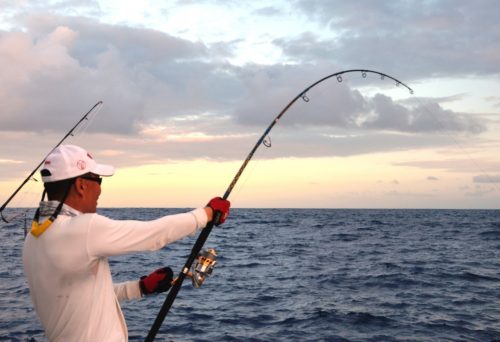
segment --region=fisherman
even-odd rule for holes
[[[31,231],[26,238],[23,250],[23,262],[34,307],[44,327],[48,341],[128,341],[127,326],[118,301],[140,298],[145,295],[167,291],[172,281],[172,271],[168,268],[162,268],[139,280],[113,284],[107,257],[138,252],[157,250],[202,228],[215,217],[216,210],[221,213],[219,221],[215,225],[223,224],[229,213],[230,202],[219,197],[213,198],[205,207],[179,214],[166,216],[150,221],[113,220],[96,213],[97,201],[101,192],[102,177],[114,175],[114,168],[108,165],[98,164],[87,151],[80,147],[72,145],[61,145],[53,150],[45,160],[41,173],[45,188],[40,205],[36,212]],[[49,201],[44,201],[45,191]]]

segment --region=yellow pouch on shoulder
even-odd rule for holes
[[[32,221],[31,234],[35,236],[36,237],[38,237],[48,229],[53,222],[51,219],[53,217],[49,218],[42,223],[41,224],[35,220]]]

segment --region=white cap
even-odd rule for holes
[[[44,183],[53,182],[77,177],[88,173],[92,173],[101,176],[112,176],[115,170],[113,166],[96,163],[88,152],[82,148],[74,145],[60,145],[53,150],[46,158],[42,167],[42,179]]]

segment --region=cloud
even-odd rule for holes
[[[119,132],[130,131],[131,124],[141,110],[141,99],[136,87],[127,76],[126,69],[120,61],[116,51],[111,49],[100,55],[98,65],[94,68],[86,68],[68,53],[70,48],[78,38],[78,33],[66,27],[57,27],[49,34],[38,39],[27,33],[0,33],[0,40],[0,62],[0,67],[4,82],[0,83],[0,90],[3,114],[0,118],[0,126],[2,130],[53,130],[58,131],[72,126],[78,117],[73,117],[74,111],[83,113],[104,96],[117,113],[114,119],[118,119],[118,114],[124,119],[106,123]]]
[[[0,5],[3,11],[0,15],[4,21],[11,22],[14,24],[18,24],[19,18],[30,13],[45,13],[50,12],[57,13],[61,15],[80,15],[83,13],[95,16],[99,15],[101,11],[98,1],[94,0],[69,0],[47,1],[29,1],[7,0],[1,0]]]
[[[0,117],[1,130],[19,131],[31,129],[63,131],[72,125],[78,112],[82,113],[98,100],[104,100],[105,108],[91,131],[136,135],[141,126],[174,117],[205,113],[212,115],[199,117],[200,122],[219,116],[231,116],[237,125],[267,125],[275,113],[306,85],[304,80],[313,81],[332,71],[331,62],[314,65],[247,65],[240,67],[231,65],[224,59],[231,54],[233,42],[213,44],[214,49],[199,42],[192,42],[150,29],[104,24],[92,19],[39,14],[25,17],[26,32],[0,32],[0,70],[4,76],[4,82],[0,84],[0,92],[4,115]],[[282,125],[337,127],[405,132],[427,132],[439,129],[421,106],[407,107],[382,94],[369,97],[348,85],[330,85],[312,89],[308,95],[311,99],[307,107],[291,109]],[[426,105],[443,125],[443,129],[458,132],[481,133],[485,127],[480,121],[469,116],[442,109],[439,105],[430,103]],[[224,134],[212,131],[203,134]],[[378,82],[378,86],[388,86],[383,82]]]
[[[310,73],[312,68],[305,66],[247,66],[245,71],[241,70],[240,76],[245,96],[236,109],[235,114],[237,122],[243,124],[258,125],[267,124],[303,89],[316,80]],[[325,125],[343,127],[354,126],[353,120],[360,115],[365,106],[365,101],[360,92],[345,86],[337,86],[336,82],[332,84],[327,83],[310,91],[307,96],[311,101],[306,103],[300,98],[282,120],[282,125]],[[318,75],[318,69],[313,72]],[[310,81],[305,83],[305,79]]]
[[[476,183],[500,183],[500,175],[492,175],[486,174],[482,174],[473,177],[473,182]]]
[[[83,112],[99,100],[104,100],[106,112],[96,129],[101,132],[132,133],[137,131],[137,124],[156,118],[223,108],[226,104],[224,99],[237,91],[236,80],[228,75],[218,62],[204,60],[208,55],[208,48],[201,43],[194,43],[152,30],[106,25],[90,19],[76,18],[63,18],[39,15],[28,20],[28,32],[0,32],[0,71],[3,77],[0,87],[0,99],[2,103],[1,130],[30,130],[35,128],[40,130],[63,131],[76,121],[74,113]]]
[[[259,15],[264,16],[275,17],[273,16],[283,15],[283,11],[280,9],[276,7],[272,6],[269,6],[265,7],[259,8],[253,11],[253,13]]]
[[[420,105],[424,103],[434,103],[441,104],[451,102],[460,101],[466,98],[468,94],[464,93],[460,93],[462,94],[457,94],[448,96],[438,97],[414,97],[408,98],[400,102],[407,105]]]
[[[449,172],[456,172],[460,173],[465,172],[475,172],[479,171],[479,165],[481,170],[495,172],[500,168],[500,163],[497,161],[489,159],[479,159],[471,160],[463,150],[461,150],[459,156],[462,158],[458,158],[451,156],[437,160],[418,160],[394,163],[394,165],[401,166],[407,166],[425,169],[434,169],[445,170]]]
[[[22,164],[23,162],[24,161],[9,159],[0,159],[0,164]]]
[[[154,29],[105,24],[96,19],[72,16],[48,14],[37,9],[35,14],[26,14],[17,18],[23,30],[0,31],[0,131],[13,142],[25,141],[37,145],[32,152],[41,156],[98,100],[104,100],[104,107],[87,131],[82,144],[113,157],[121,165],[172,159],[209,158],[231,160],[242,158],[283,107],[306,86],[346,65],[342,59],[343,37],[329,42],[311,33],[275,40],[289,58],[299,60],[296,64],[279,63],[268,65],[247,64],[241,67],[228,63],[239,40],[224,41],[207,44],[180,38]],[[449,141],[433,133],[440,131],[450,131],[455,133],[478,134],[484,131],[487,123],[465,113],[459,113],[442,108],[440,103],[460,98],[463,94],[443,98],[408,101],[406,89],[401,88],[402,100],[395,100],[387,94],[396,88],[393,82],[376,77],[363,79],[358,73],[345,75],[342,84],[332,79],[308,91],[309,103],[299,99],[290,109],[271,133],[273,148],[260,151],[261,158],[348,155],[448,145]],[[7,160],[30,160],[18,147],[2,153],[1,158]],[[261,8],[260,15],[279,15],[276,8]],[[15,138],[16,131],[29,134],[20,139]],[[87,10],[98,10],[94,3]],[[311,58],[305,63],[302,57]]]
[[[485,196],[496,191],[493,189],[487,189],[485,190],[481,189],[477,189],[472,192],[467,192],[463,194],[468,197],[480,198]]]
[[[397,131],[410,132],[422,132],[445,131],[464,132],[476,134],[480,133],[486,130],[486,126],[479,120],[469,115],[462,114],[443,109],[439,104],[435,103],[422,104],[413,108],[408,108],[396,103],[390,98],[382,94],[378,94],[371,100],[372,116],[367,118],[361,127],[380,129],[392,129]]]
[[[480,6],[470,1],[409,2],[393,1],[381,3],[367,0],[352,2],[341,1],[299,0],[296,8],[311,19],[332,32],[341,32],[332,38],[321,37],[317,34],[306,33],[298,37],[287,37],[274,41],[291,60],[300,61],[323,59],[329,59],[346,66],[378,67],[385,70],[392,70],[405,79],[419,79],[437,75],[461,75],[498,73],[500,69],[500,32],[494,29],[485,31],[483,27],[497,27],[500,4],[493,0],[482,1]]]
[[[440,180],[436,177],[432,176],[428,176],[427,179],[427,180],[432,181],[437,181]]]
[[[110,45],[119,51],[124,63],[130,66],[144,63],[144,67],[147,71],[149,66],[153,66],[161,62],[198,59],[207,56],[208,49],[202,42],[193,42],[170,35],[153,29],[132,27],[106,24],[91,18],[58,16],[45,14],[29,15],[25,20],[26,28],[35,35],[49,35],[56,27],[63,26],[68,27],[72,30],[79,33],[79,39],[71,48],[70,54],[83,65],[92,66],[98,63],[95,58],[108,50]]]
[[[434,195],[432,194],[427,193],[409,192],[389,191],[390,192],[385,192],[385,195],[389,196],[398,197],[406,197],[419,198],[423,198],[434,197]]]
[[[477,134],[486,131],[486,125],[482,120],[469,114],[459,113],[444,109],[437,103],[420,101],[409,105],[403,105],[407,101],[397,102],[382,93],[371,96],[361,93],[357,88],[351,88],[349,84],[339,83],[334,80],[328,80],[309,91],[307,95],[310,100],[305,105],[301,99],[293,105],[281,122],[285,125],[297,125],[341,127],[352,129],[384,130],[413,133],[445,131]],[[245,93],[249,95],[243,98],[253,101],[242,101],[236,111],[237,123],[258,125],[267,124],[270,120],[270,113],[278,113],[287,103],[293,99],[293,94],[297,94],[309,84],[304,84],[304,79],[311,79],[305,66],[268,66],[254,68],[254,73],[242,76]],[[372,80],[368,81],[377,86],[387,86],[379,79],[377,84]],[[357,75],[349,74],[343,78],[357,80]]]
[[[485,101],[490,102],[494,102],[494,107],[500,107],[500,96],[490,96],[485,98]]]

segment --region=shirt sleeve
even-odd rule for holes
[[[126,282],[113,284],[114,290],[116,296],[120,302],[124,300],[138,299],[142,297],[141,291],[140,290],[139,281],[128,281]]]
[[[198,230],[206,226],[207,220],[207,216],[203,207],[189,212],[180,214],[165,216],[155,220],[149,221],[117,220],[113,220],[101,215],[93,214],[89,222],[87,240],[87,247],[89,256],[98,257],[106,257],[144,251],[153,251],[161,248],[168,244],[194,233]]]

